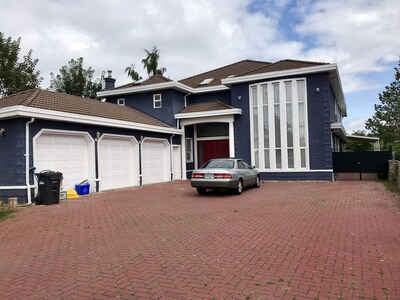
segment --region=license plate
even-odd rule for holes
[[[214,178],[214,174],[205,174],[205,179],[213,179]]]

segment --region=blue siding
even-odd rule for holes
[[[323,74],[307,75],[308,119],[309,144],[310,170],[332,169],[331,131],[331,109],[332,95],[327,72]],[[319,93],[316,92],[316,88],[319,88]]]
[[[107,97],[107,102],[113,103],[117,104],[117,99],[124,98],[125,100],[125,105],[134,108],[170,125],[176,127],[176,121],[174,117],[174,114],[180,111],[184,106],[184,94],[174,90],[170,89],[168,90],[157,91],[151,92],[141,93],[126,95]],[[153,95],[161,93],[162,101],[162,108],[153,108]]]
[[[261,175],[261,179],[264,180],[279,180],[302,181],[307,180],[328,181],[332,181],[333,179],[333,173],[331,172],[277,172],[262,172]]]
[[[231,93],[232,97],[231,102],[233,107],[242,109],[242,115],[236,115],[235,118],[234,128],[235,142],[235,156],[244,159],[250,163],[251,159],[250,124],[249,101],[249,84],[238,84],[231,87]]]
[[[213,101],[217,100],[226,104],[231,105],[231,93],[228,89],[227,91],[215,92],[210,93],[194,94],[188,96],[187,99],[187,105],[204,102]]]
[[[6,132],[0,138],[0,186],[22,186],[26,185],[25,178],[25,123],[30,119],[11,119],[13,120],[0,121],[0,128],[5,128]],[[26,190],[0,190],[0,200],[6,202],[9,197],[17,197],[20,199],[26,196]]]

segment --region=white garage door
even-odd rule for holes
[[[145,139],[142,145],[142,166],[143,184],[146,184],[170,181],[170,150],[169,143],[164,140],[159,140]]]
[[[139,177],[138,158],[139,160],[138,144],[136,140],[132,137],[111,136],[105,135],[99,140],[99,168],[100,190],[106,190],[125,187],[135,186],[139,186]]]
[[[83,180],[88,179],[91,184],[91,190],[93,190],[94,176],[94,148],[93,141],[89,138],[88,134],[82,133],[52,132],[43,131],[37,135],[34,140],[34,165],[36,168],[35,172],[39,172],[43,170],[49,170],[63,172],[63,189],[65,190],[73,188]]]

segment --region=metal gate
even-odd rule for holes
[[[389,151],[364,151],[362,152],[333,152],[333,169],[334,173],[360,173],[360,179],[362,179],[361,174],[364,173],[377,173],[379,177],[387,177],[388,171],[388,162],[392,157],[392,153]]]

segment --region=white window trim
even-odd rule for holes
[[[307,83],[306,78],[291,78],[293,79],[277,80],[257,83],[249,86],[249,102],[250,124],[251,165],[255,164],[254,132],[252,98],[252,88],[256,86],[258,99],[257,104],[258,119],[259,145],[258,149],[259,161],[258,170],[265,172],[296,172],[307,171],[310,169],[309,164],[309,147],[308,124],[308,114],[307,109],[308,105],[307,90]],[[292,104],[293,138],[294,159],[295,161],[294,168],[288,168],[287,145],[286,128],[287,124],[286,115],[286,100],[284,101],[286,93],[284,82],[292,81]],[[306,148],[306,167],[301,169],[300,154],[300,149],[305,147],[300,147],[299,134],[299,126],[297,81],[303,80],[305,84],[304,106],[305,114],[305,130]],[[280,104],[281,145],[282,168],[276,168],[275,145],[274,105],[273,92],[273,84],[279,82]],[[263,124],[262,85],[268,85],[268,108],[269,132],[270,168],[266,170],[264,160],[264,145]]]
[[[117,105],[124,106],[125,106],[125,98],[121,98],[117,99]]]
[[[161,94],[154,94],[153,97],[153,108],[162,108],[162,98]],[[159,103],[159,106],[156,106],[156,103]],[[156,99],[156,97],[158,97],[159,95],[159,99]]]
[[[193,163],[194,159],[194,153],[193,148],[194,150],[193,138],[185,138],[185,143],[186,143],[190,140],[190,149],[189,149],[186,147],[185,152],[186,150],[185,154],[185,157],[186,163]],[[188,150],[190,154],[190,158],[188,161],[187,156]],[[188,145],[186,144],[185,144],[185,146]]]

